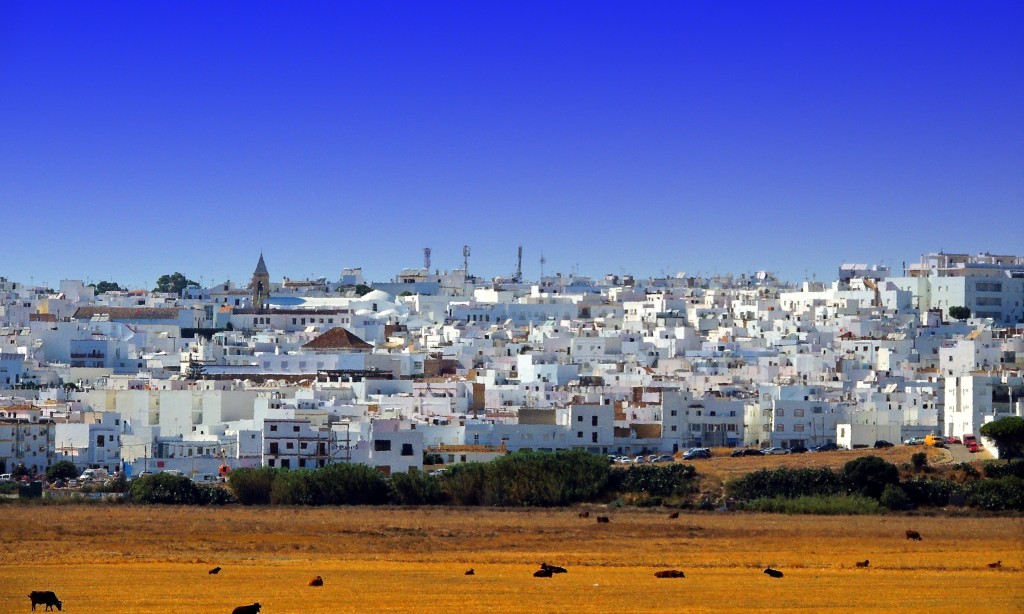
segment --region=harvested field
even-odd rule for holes
[[[0,612],[28,611],[28,592],[53,589],[65,603],[65,612],[230,612],[234,606],[260,601],[264,612],[661,612],[681,610],[830,610],[839,609],[947,611],[969,607],[985,611],[1016,611],[1024,597],[1024,520],[1019,518],[879,517],[802,517],[747,514],[684,514],[670,520],[664,510],[616,510],[585,508],[611,517],[608,524],[578,517],[579,509],[508,510],[451,508],[183,508],[121,505],[43,506],[3,506],[4,526],[0,538]],[[570,573],[542,579],[531,577],[542,561],[567,567]],[[662,569],[685,570],[686,578],[656,579],[653,572]],[[769,565],[786,573],[775,581],[760,572]],[[923,541],[907,541],[903,533],[909,528],[921,532]],[[323,588],[309,588],[306,581],[317,574],[324,578]],[[224,568],[217,576],[206,573],[213,565]],[[1001,570],[990,569],[987,563],[1002,560]],[[868,569],[854,566],[868,558]]]

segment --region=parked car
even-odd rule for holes
[[[764,454],[769,455],[781,455],[790,454],[790,451],[788,449],[780,447],[772,447],[764,450]]]
[[[874,444],[874,448],[879,449],[886,448],[890,448],[894,446],[892,443],[884,440],[877,440]]]
[[[810,451],[815,452],[820,452],[835,451],[841,449],[837,444],[832,442],[828,442],[828,443],[818,446],[810,448]]]
[[[962,445],[962,440],[958,437],[951,437],[953,436],[946,438],[946,443],[949,444],[953,444]]]
[[[670,455],[661,455],[657,457],[651,462],[674,462],[675,460],[674,456]]]
[[[642,464],[647,462],[645,457],[642,455],[638,455],[631,461],[635,464]]]
[[[707,448],[695,448],[686,452],[683,456],[683,460],[706,459],[711,458],[710,450]]]
[[[920,445],[924,442],[922,439],[913,437],[906,439],[903,443],[903,445]]]
[[[12,477],[12,474],[8,473],[4,473],[6,474],[0,474],[0,483],[13,483],[14,481]]]
[[[732,457],[759,456],[763,456],[764,454],[761,450],[754,448],[741,448],[733,451],[730,455]]]
[[[807,447],[803,446],[794,446],[789,449],[790,453],[794,454],[805,453],[809,451]]]

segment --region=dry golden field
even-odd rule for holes
[[[517,510],[430,508],[187,508],[116,505],[37,506],[7,505],[0,507],[0,612],[28,612],[30,590],[54,590],[70,613],[168,612],[181,613],[230,612],[234,606],[260,601],[265,612],[525,612],[826,611],[831,610],[961,612],[1014,612],[1024,606],[1024,518],[878,517],[820,517],[698,512],[670,520],[665,510],[608,510],[600,508]],[[545,580],[531,577],[542,561],[567,567],[570,572]],[[655,579],[654,571],[672,568],[686,571],[684,579]],[[771,579],[761,572],[767,564],[785,572],[784,579]],[[906,541],[904,530],[920,530],[923,542]],[[307,579],[322,575],[324,588],[306,587]],[[610,515],[609,524],[595,523],[597,513]],[[1002,570],[989,569],[987,563],[1002,560]],[[855,561],[870,560],[868,569],[855,568]],[[214,565],[224,568],[218,576],[206,573]],[[590,509],[591,518],[579,518],[581,509]]]

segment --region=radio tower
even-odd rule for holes
[[[543,254],[542,254],[540,258],[541,274],[541,284],[543,284],[544,270],[544,266],[546,262],[546,259]]]
[[[518,247],[516,271],[514,277],[514,283],[521,283],[522,279],[522,253],[523,249],[521,244]]]
[[[469,245],[464,245],[463,252],[464,261],[463,266],[464,273],[466,278],[469,279],[468,266],[468,261],[471,251]]]
[[[432,251],[430,247],[423,247],[423,256],[424,268],[429,276],[431,265],[431,251]]]

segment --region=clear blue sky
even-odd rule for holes
[[[512,273],[517,245],[524,245],[524,274],[535,279],[543,251],[549,272],[652,274],[775,271],[788,279],[833,277],[841,261],[899,264],[930,250],[1024,253],[1024,2],[581,2],[11,2],[0,3],[0,276],[55,285],[63,277],[151,286],[159,275],[179,270],[194,279],[247,281],[262,250],[273,278],[315,276],[335,278],[342,267],[362,266],[370,280],[387,280],[400,268],[420,266],[423,246],[432,246],[434,268],[457,268],[463,243],[471,245],[470,271],[487,276]]]

